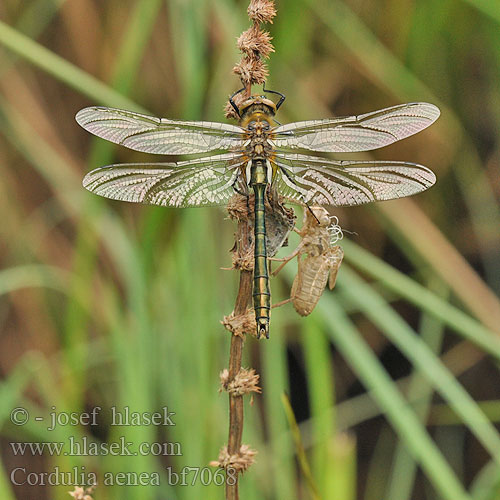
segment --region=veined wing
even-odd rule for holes
[[[243,162],[238,155],[232,153],[210,157],[174,163],[154,163],[118,164],[96,169],[88,173],[83,180],[83,186],[90,191],[101,196],[117,200],[142,203],[154,205],[176,207],[191,207],[208,206],[224,204],[234,193],[234,186],[241,188],[238,166]]]
[[[318,157],[295,154],[279,153],[273,160],[279,167],[276,181],[278,185],[279,192],[288,199],[315,205],[350,206],[376,201],[389,200],[409,196],[425,190],[434,184],[436,180],[434,173],[424,166],[412,163],[397,161],[334,161]]]
[[[170,155],[203,153],[215,150],[237,148],[241,147],[244,141],[244,130],[240,127],[223,123],[199,121],[180,121],[154,117],[128,111],[104,107],[87,107],[77,113],[76,120],[86,130],[99,137],[141,152]]]
[[[315,151],[334,152],[356,152],[372,150],[388,145],[412,135],[424,129],[433,123],[440,115],[439,109],[434,105],[427,103],[408,103],[357,116],[343,117],[339,118],[298,122],[282,125],[273,130],[274,137],[271,141],[279,148],[302,148]]]

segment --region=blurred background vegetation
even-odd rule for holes
[[[74,114],[85,105],[97,104],[146,111],[161,117],[222,121],[225,100],[239,85],[231,70],[238,57],[234,39],[248,26],[245,0],[3,0],[0,5],[0,294],[0,418],[1,440],[0,495],[1,499],[67,499],[70,487],[14,486],[9,477],[16,466],[32,471],[72,470],[73,466],[96,472],[160,472],[163,486],[98,486],[96,499],[164,499],[223,498],[220,486],[168,486],[165,467],[205,467],[227,440],[227,396],[218,394],[218,372],[227,365],[229,338],[218,321],[232,310],[238,276],[220,268],[229,266],[234,227],[221,209],[162,209],[103,200],[84,191],[80,181],[88,169],[114,162],[141,161],[152,158],[92,138],[74,123]],[[404,102],[428,101],[440,106],[443,117],[427,131],[373,154],[375,158],[414,161],[431,167],[438,175],[438,185],[416,198],[334,211],[345,231],[345,258],[335,292],[326,292],[317,309],[309,318],[300,319],[289,305],[274,311],[270,341],[247,340],[245,365],[257,368],[264,391],[246,410],[244,441],[258,450],[257,462],[242,479],[241,499],[416,500],[487,500],[500,498],[500,388],[497,365],[500,358],[500,226],[498,173],[500,160],[500,5],[483,0],[290,0],[277,2],[278,16],[270,28],[277,52],[271,56],[269,86],[288,95],[279,117],[280,122],[361,113]],[[160,441],[181,442],[182,456],[83,457],[13,456],[11,441],[66,441],[70,435],[109,443],[123,436],[134,443]],[[12,426],[8,415],[18,405],[46,418],[50,411],[87,411],[98,405],[103,408],[99,427],[60,427],[50,432],[33,418],[24,426]],[[113,405],[149,412],[165,406],[175,413],[176,427],[110,427],[109,408]],[[298,464],[296,447],[280,394],[289,393],[317,492],[316,497]],[[287,298],[295,264],[272,283],[274,302]]]

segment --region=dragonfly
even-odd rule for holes
[[[84,129],[101,138],[140,152],[164,155],[198,155],[194,158],[173,162],[116,164],[95,169],[84,177],[83,186],[93,193],[111,199],[170,207],[199,207],[223,205],[236,193],[249,197],[254,193],[254,252],[253,301],[257,331],[256,336],[269,338],[270,306],[265,204],[266,198],[280,196],[287,201],[304,205],[353,206],[375,201],[389,200],[416,194],[432,186],[436,180],[434,173],[423,165],[403,161],[335,160],[317,155],[307,155],[299,151],[348,153],[368,151],[383,147],[412,135],[428,127],[439,117],[440,110],[432,104],[420,102],[399,105],[360,115],[279,124],[274,117],[286,98],[282,93],[263,88],[263,93],[251,95],[236,105],[235,97],[242,89],[234,93],[229,100],[239,118],[238,125],[205,121],[188,121],[159,118],[129,111],[97,106],[85,108],[77,113],[76,120]]]

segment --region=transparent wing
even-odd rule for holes
[[[76,120],[86,130],[99,137],[141,152],[171,155],[178,154],[193,154],[222,149],[240,148],[244,141],[243,131],[241,127],[221,123],[198,121],[179,121],[153,117],[128,111],[104,107],[87,107],[77,113]]]
[[[376,201],[387,200],[409,196],[425,190],[434,184],[436,179],[434,173],[426,167],[412,163],[396,161],[334,161],[317,157],[294,154],[285,154],[279,153],[273,161],[279,166],[276,181],[279,193],[291,200],[316,205],[351,206]]]
[[[356,152],[372,150],[385,146],[414,134],[424,129],[433,123],[440,116],[440,111],[436,106],[426,103],[410,103],[396,106],[357,116],[298,122],[282,125],[273,130],[273,142],[277,148],[302,148],[315,151],[334,152]]]
[[[234,193],[234,186],[239,186],[241,182],[239,174],[240,157],[230,153],[211,157],[175,163],[156,163],[118,164],[96,169],[88,173],[83,180],[83,186],[90,191],[101,196],[117,200],[173,207],[191,207],[208,206],[224,204]]]

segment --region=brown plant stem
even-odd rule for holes
[[[244,418],[243,395],[236,395],[229,393],[229,421],[228,454],[231,456],[239,453],[242,443],[242,438]],[[252,284],[253,272],[248,270],[240,270],[240,277],[239,287],[234,310],[234,316],[245,315],[252,296]],[[241,371],[244,340],[243,336],[233,334],[231,338],[229,368],[229,381],[233,381],[235,376]],[[249,227],[248,220],[238,220],[237,241],[239,254],[243,255],[249,251]],[[226,481],[226,500],[238,500],[239,496],[238,491],[238,474],[237,472],[234,481]]]

